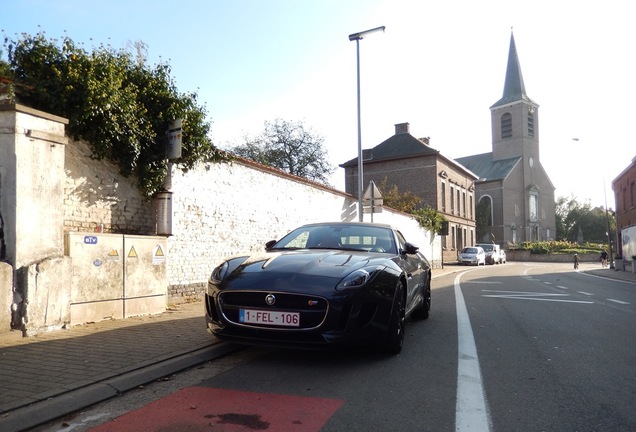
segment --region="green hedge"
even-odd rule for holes
[[[588,243],[580,244],[567,241],[544,241],[542,242],[523,242],[517,245],[513,248],[520,250],[529,250],[531,254],[572,254],[577,253],[581,254],[588,253],[600,253],[608,248],[605,244]]]

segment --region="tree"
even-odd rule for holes
[[[264,131],[256,137],[246,137],[243,145],[235,146],[229,150],[237,155],[281,170],[302,177],[328,185],[328,178],[335,170],[327,160],[327,154],[323,146],[324,138],[316,134],[299,121],[286,121],[277,119],[271,122],[265,121]]]
[[[167,172],[166,156],[167,130],[175,119],[183,119],[182,157],[177,161],[177,167],[186,171],[200,161],[218,161],[227,159],[226,154],[215,148],[208,136],[211,125],[206,120],[206,109],[198,104],[196,93],[182,94],[178,92],[167,63],[148,68],[140,57],[142,43],[138,43],[135,55],[103,45],[89,52],[78,46],[66,35],[61,41],[46,38],[42,32],[34,36],[23,34],[15,41],[5,37],[4,45],[8,58],[8,69],[0,67],[1,71],[16,83],[16,100],[32,107],[69,119],[68,133],[75,139],[81,138],[89,142],[95,159],[106,158],[117,164],[122,175],[136,177],[138,187],[147,197],[161,189]]]
[[[427,205],[423,208],[420,208],[412,212],[420,226],[429,230],[437,234],[441,234],[442,230],[443,224],[447,219],[443,215],[433,208]]]
[[[593,208],[589,202],[581,204],[577,201],[575,197],[571,196],[570,198],[558,197],[556,204],[556,221],[557,239],[578,242],[582,241],[599,243],[603,243],[607,242],[608,235],[607,231],[609,218],[610,228],[614,233],[616,228],[615,216],[613,211],[607,211],[602,207],[597,207]]]
[[[418,208],[422,201],[422,198],[410,192],[411,191],[400,192],[395,184],[389,186],[387,177],[385,177],[378,186],[383,199],[383,204],[394,209],[407,213],[412,213]]]

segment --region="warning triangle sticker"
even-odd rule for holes
[[[137,253],[134,247],[135,246],[131,246],[131,248],[128,255],[129,258],[134,258],[138,257]]]
[[[158,245],[155,252],[155,256],[164,256],[164,254],[162,249],[160,245]]]

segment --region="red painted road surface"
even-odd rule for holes
[[[317,432],[342,405],[342,400],[238,391],[233,390],[199,387],[188,387],[137,410],[128,413],[109,422],[92,429],[91,432],[158,432],[181,431],[236,432],[258,431],[283,432]]]

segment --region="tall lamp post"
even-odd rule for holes
[[[613,253],[611,237],[611,227],[608,207],[607,204],[607,198],[606,189],[605,178],[603,178],[603,185],[605,201],[605,208],[607,224],[607,234],[609,249],[609,269],[615,269],[613,257]]]
[[[357,60],[357,118],[358,140],[358,205],[359,221],[363,222],[363,170],[362,151],[361,128],[360,79],[360,54],[359,41],[369,34],[380,31],[384,32],[385,26],[379,27],[349,35],[349,40],[351,41],[356,40]]]

